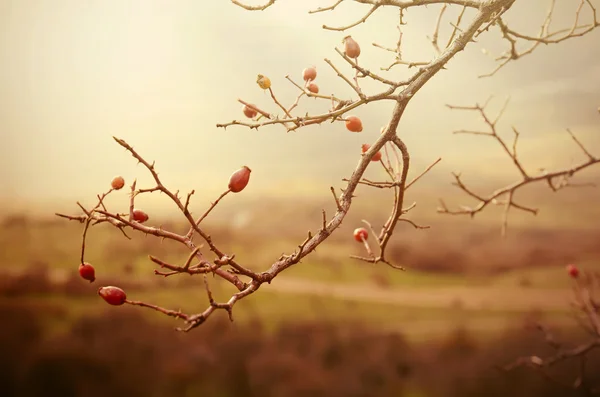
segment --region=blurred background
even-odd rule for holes
[[[559,396],[578,395],[526,369],[505,374],[493,368],[525,355],[553,353],[534,325],[541,321],[572,346],[584,337],[572,317],[569,305],[572,283],[564,268],[569,262],[589,271],[600,270],[600,191],[593,187],[567,188],[554,193],[544,185],[533,185],[517,193],[519,203],[540,209],[538,216],[511,211],[507,238],[500,238],[502,208],[490,208],[473,219],[436,214],[440,197],[452,208],[475,204],[452,184],[451,172],[461,172],[465,183],[483,195],[518,179],[520,175],[497,143],[485,137],[452,134],[456,129],[486,129],[477,114],[447,109],[446,104],[471,105],[491,99],[488,111],[494,116],[508,95],[511,99],[498,128],[504,139],[512,140],[512,125],[520,131],[519,155],[529,173],[565,168],[587,160],[566,132],[569,127],[592,153],[600,153],[600,36],[597,32],[556,45],[543,46],[489,78],[477,77],[493,70],[496,62],[482,50],[499,56],[507,47],[492,30],[449,63],[411,102],[398,130],[412,154],[410,180],[440,156],[443,160],[407,193],[406,202],[417,204],[407,217],[430,229],[418,230],[400,223],[389,247],[389,260],[406,267],[407,272],[351,260],[364,249],[352,239],[352,231],[366,219],[377,228],[384,223],[393,202],[389,192],[361,186],[342,226],[313,254],[234,307],[234,323],[218,312],[204,325],[189,334],[176,333],[177,320],[130,306],[109,307],[95,294],[100,285],[116,285],[126,290],[129,298],[189,312],[202,312],[208,303],[201,278],[186,276],[155,277],[149,253],[171,263],[182,263],[190,252],[170,242],[131,233],[132,241],[107,224],[90,229],[85,259],[96,267],[97,281],[90,285],[78,276],[82,225],[55,217],[54,212],[80,215],[76,202],[91,208],[116,174],[143,188],[153,186],[149,173],[111,139],[113,135],[125,140],[156,166],[166,187],[186,193],[195,188],[190,208],[198,215],[226,189],[230,174],[244,164],[253,169],[250,184],[242,193],[227,196],[203,223],[217,245],[253,270],[266,270],[283,252],[288,253],[321,224],[321,210],[336,211],[328,187],[341,188],[359,160],[361,144],[374,142],[391,111],[390,103],[372,103],[355,111],[366,127],[361,134],[349,133],[341,122],[308,127],[289,133],[277,126],[252,130],[242,127],[217,128],[215,124],[244,119],[238,97],[275,113],[271,97],[256,86],[256,74],[269,75],[278,100],[291,106],[299,92],[284,76],[301,83],[303,68],[316,65],[320,92],[350,99],[352,92],[324,61],[326,57],[347,74],[349,70],[334,50],[349,33],[362,47],[361,65],[374,71],[393,63],[393,55],[370,44],[393,47],[397,40],[397,11],[385,8],[349,32],[322,30],[321,25],[343,26],[359,19],[368,9],[353,2],[343,2],[334,12],[309,14],[308,10],[330,5],[330,1],[281,1],[262,12],[247,12],[229,2],[165,1],[0,0],[0,273],[0,368],[2,396],[98,396],[102,395],[155,396]],[[406,11],[403,40],[404,59],[421,62],[435,56],[430,41],[439,5]],[[167,197],[155,193],[138,196],[136,203],[150,214],[149,224],[184,234],[188,227]],[[517,2],[506,19],[524,34],[537,34],[550,1]],[[572,25],[577,4],[561,1],[553,18],[556,30]],[[104,204],[114,212],[128,211],[127,188],[108,197]],[[301,99],[299,113],[328,111],[329,101]],[[572,180],[585,185],[599,182],[600,167],[591,167]],[[576,360],[555,368],[565,382],[573,382],[579,364]],[[217,300],[227,300],[235,290],[215,279],[211,283]],[[381,74],[394,79],[408,78],[415,70],[399,66]],[[598,357],[591,357],[589,380],[600,386]],[[386,175],[374,162],[365,173],[367,178],[381,180]],[[439,36],[444,44],[453,28],[445,22]],[[375,83],[363,82],[367,94],[382,89]],[[461,9],[449,9],[445,15],[456,17]]]

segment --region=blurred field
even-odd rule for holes
[[[511,2],[446,1],[440,12],[433,1],[399,1],[400,19],[386,1],[377,2],[367,14],[344,1],[291,1],[281,8],[263,0],[262,12],[250,13],[228,2],[145,2],[134,10],[128,2],[33,2],[0,1],[1,98],[0,216],[0,397],[387,397],[582,397],[600,386],[600,351],[546,367],[503,372],[497,368],[520,357],[549,357],[599,336],[578,326],[569,305],[574,282],[564,268],[570,262],[586,272],[600,272],[600,188],[600,166],[577,171],[570,185],[554,193],[540,175],[570,168],[600,153],[598,134],[599,37],[586,34],[597,25],[593,1],[567,2],[546,14],[539,1],[522,2],[525,8],[510,13]],[[184,234],[188,228],[171,201],[153,188],[156,182],[182,197],[194,189],[189,208],[195,218],[225,190],[232,171],[246,164],[254,171],[245,192],[225,197],[201,226],[221,250],[252,270],[263,271],[282,255],[290,253],[337,210],[333,197],[356,166],[362,144],[373,142],[383,125],[394,127],[411,154],[401,160],[409,181],[424,175],[405,195],[403,218],[432,229],[398,223],[385,258],[407,271],[351,260],[365,248],[350,237],[365,219],[379,230],[394,203],[389,190],[359,185],[352,195],[352,207],[341,225],[315,252],[234,306],[232,323],[224,311],[218,311],[192,333],[175,332],[181,322],[149,308],[107,305],[97,294],[99,286],[114,285],[124,289],[129,299],[189,313],[200,313],[210,305],[202,276],[161,277],[147,255],[181,265],[190,253],[182,246],[130,231],[131,241],[105,223],[89,230],[84,260],[95,265],[97,280],[92,285],[79,277],[82,225],[55,217],[54,212],[80,215],[78,205],[90,209],[115,175],[149,193],[135,196],[135,206],[150,214],[148,225]],[[239,101],[256,104],[272,125],[282,121],[278,106],[289,116],[321,114],[340,99],[353,98],[356,91],[363,100],[347,107],[364,122],[364,133],[349,134],[338,114],[330,123],[299,123],[289,134],[277,126],[219,128],[218,124],[242,117]],[[510,193],[509,202],[535,211],[510,210],[507,239],[499,237],[505,206],[495,200],[474,218],[437,215],[441,199],[451,209],[475,205],[473,198],[485,197],[523,177],[531,183]],[[330,57],[350,28],[362,48],[360,68]],[[300,98],[300,72],[309,65],[317,66],[321,100]],[[114,214],[130,210],[129,189],[114,190],[102,203]],[[238,291],[210,274],[207,278],[217,302],[224,302]],[[491,71],[508,48],[506,62],[527,56],[519,65],[495,70],[493,80],[475,77]],[[387,180],[387,171],[371,162],[362,178]],[[391,79],[409,80],[391,86],[398,99],[375,94]],[[150,165],[115,144],[112,135],[126,140]],[[257,73],[271,77],[273,90],[260,90],[256,84]],[[486,100],[485,115],[456,110]],[[555,53],[548,49],[572,36],[584,36]],[[376,70],[386,79],[362,79],[361,68]],[[488,123],[496,139],[472,137]],[[561,347],[551,346],[538,324],[545,324]],[[452,173],[459,173],[469,190],[457,188]],[[471,40],[477,51],[461,51]],[[397,51],[379,51],[397,42]],[[215,259],[206,247],[201,248],[208,260]],[[505,113],[500,97],[509,96]],[[439,157],[441,163],[422,174]]]
[[[465,228],[463,233],[450,233],[442,224],[431,230],[411,232],[391,246],[390,259],[408,269],[405,273],[382,265],[372,265],[352,260],[347,256],[360,252],[360,247],[340,234],[334,236],[316,252],[237,305],[234,310],[236,320],[242,323],[256,318],[273,327],[292,319],[361,319],[379,328],[400,330],[410,339],[416,341],[442,337],[459,325],[485,337],[509,328],[529,313],[541,313],[554,323],[569,326],[570,282],[563,271],[566,262],[576,260],[579,265],[589,270],[599,270],[600,266],[592,259],[600,253],[597,243],[600,233],[587,230],[538,230],[516,229],[505,242],[498,238],[496,229],[485,227]],[[19,216],[5,218],[0,238],[4,299],[10,299],[13,294],[38,297],[65,305],[76,319],[78,312],[103,307],[95,292],[98,286],[109,284],[123,286],[131,299],[142,300],[168,308],[194,312],[202,310],[207,302],[201,278],[182,275],[166,278],[153,275],[155,266],[146,255],[151,254],[171,263],[182,263],[189,253],[171,241],[160,242],[157,238],[135,235],[131,241],[108,225],[93,226],[88,235],[86,259],[97,268],[97,282],[91,285],[82,284],[76,273],[80,250],[82,225],[60,219],[37,220]],[[208,224],[207,228],[215,240],[250,268],[264,271],[282,252],[288,252],[298,243],[294,235],[279,234],[277,239],[266,229],[250,234],[230,227]],[[215,279],[212,283],[216,297],[226,300],[234,290]],[[186,225],[165,221],[160,223],[167,229],[184,232]],[[145,313],[152,319],[177,325],[176,321],[154,313]],[[37,290],[33,283],[44,275],[49,286]]]
[[[574,344],[583,334],[574,325],[569,306],[571,283],[564,266],[571,261],[588,271],[600,270],[600,230],[593,227],[593,219],[567,224],[557,217],[542,226],[526,228],[517,222],[506,239],[500,239],[496,222],[484,217],[479,223],[430,218],[432,229],[418,230],[402,226],[390,244],[389,259],[408,268],[405,272],[352,260],[348,255],[361,253],[361,246],[348,237],[361,220],[358,210],[317,251],[235,306],[233,324],[222,311],[192,333],[183,335],[173,330],[180,322],[148,309],[132,307],[108,307],[95,293],[100,285],[118,285],[127,291],[129,298],[195,314],[209,305],[201,276],[178,275],[166,278],[154,275],[155,264],[148,259],[149,253],[173,264],[183,263],[190,252],[170,241],[164,241],[130,232],[131,241],[109,225],[94,226],[88,233],[85,259],[96,267],[97,281],[91,285],[78,277],[82,225],[50,216],[41,217],[14,213],[3,219],[0,235],[0,319],[5,325],[0,351],[13,365],[4,369],[6,396],[41,396],[48,390],[64,395],[100,396],[117,392],[133,396],[209,395],[214,396],[297,396],[400,395],[412,397],[458,396],[565,396],[565,389],[557,389],[526,370],[503,375],[492,368],[527,354],[552,354],[532,325],[542,322]],[[243,213],[230,212],[230,218],[218,213],[204,227],[223,250],[254,270],[265,270],[281,253],[290,253],[320,213],[318,204],[303,211],[290,211],[288,206],[245,205]],[[175,218],[152,216],[149,224],[184,234],[188,227]],[[224,301],[235,292],[232,287],[211,277],[210,282],[216,300]],[[578,364],[570,362],[555,369],[567,382]],[[436,382],[430,382],[430,373],[436,373]],[[148,382],[147,373],[157,374]],[[281,228],[272,226],[283,219]],[[382,216],[374,210],[375,220]]]

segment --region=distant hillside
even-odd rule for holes
[[[335,210],[334,201],[327,185],[319,184],[309,190],[291,184],[285,188],[274,185],[270,191],[250,191],[246,194],[238,194],[227,197],[211,214],[207,222],[214,222],[236,227],[259,223],[274,231],[279,228],[307,230],[320,224],[322,218],[321,210],[325,209],[330,216]],[[600,187],[568,187],[554,193],[543,182],[519,191],[515,198],[517,203],[540,209],[538,216],[514,210],[510,214],[510,225],[540,228],[597,228],[600,221]],[[465,216],[438,215],[439,198],[443,198],[448,208],[456,208],[461,205],[473,206],[477,203],[452,184],[452,176],[444,172],[431,172],[406,192],[405,207],[417,202],[416,206],[406,217],[421,223],[436,225],[487,225],[500,228],[502,207],[489,207],[472,220]],[[351,211],[343,224],[357,225],[363,219],[367,219],[375,225],[382,224],[391,209],[392,200],[391,191],[359,186]],[[24,213],[34,216],[52,217],[55,211],[74,213],[81,212],[74,202],[78,200],[86,205],[93,203],[95,197],[78,197],[71,200],[49,201],[40,198],[33,202],[0,200],[0,216],[17,213]],[[516,179],[508,178],[480,178],[474,171],[464,173],[463,181],[478,194],[486,195],[498,188],[508,185]],[[154,218],[179,218],[175,208],[164,195],[154,194],[143,198],[139,204],[151,212]],[[214,197],[213,193],[200,191],[192,197],[192,211],[202,212]],[[581,174],[576,183],[596,183],[600,186],[600,166]],[[127,196],[123,195],[109,200],[109,208],[124,210],[127,205]],[[345,183],[339,182],[336,187],[342,187]]]

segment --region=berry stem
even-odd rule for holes
[[[85,222],[84,229],[82,235],[82,239],[80,259],[80,264],[84,264],[84,259],[86,244],[86,240],[87,232],[91,223],[91,222],[95,218],[91,215],[101,206],[103,206],[103,201],[106,196],[111,193],[114,189],[111,188],[105,193],[98,197],[98,202],[94,208],[89,212],[85,210],[81,204],[79,204],[86,214],[87,218]]]
[[[200,224],[209,214],[216,206],[227,194],[231,192],[231,189],[228,189],[220,195],[210,206],[200,218],[195,222],[196,226],[199,226]],[[194,228],[192,226],[186,235],[186,238],[191,238],[194,232]]]

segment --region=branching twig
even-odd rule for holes
[[[380,4],[374,4],[370,9],[364,16],[355,22],[345,26],[339,27],[332,27],[325,25],[322,26],[323,29],[335,31],[344,31],[363,23],[380,7]]]
[[[476,193],[463,183],[459,174],[453,174],[455,180],[454,184],[479,203],[474,207],[463,207],[458,210],[451,210],[443,203],[438,209],[439,213],[455,215],[468,215],[472,217],[483,210],[490,204],[499,204],[498,198],[506,196],[501,233],[505,237],[508,223],[508,214],[511,208],[522,210],[536,215],[539,210],[515,203],[514,198],[516,191],[527,185],[539,182],[545,182],[554,192],[568,185],[569,179],[578,172],[600,162],[600,158],[594,157],[573,134],[570,130],[566,130],[578,146],[588,158],[586,161],[572,167],[552,172],[546,172],[541,175],[532,176],[527,172],[518,158],[517,149],[517,144],[520,133],[513,127],[514,138],[511,149],[504,139],[500,137],[497,131],[497,124],[506,108],[507,101],[503,106],[497,117],[491,121],[485,110],[485,105],[465,106],[458,106],[446,105],[451,109],[475,111],[481,116],[490,131],[480,131],[462,130],[454,131],[454,133],[488,136],[493,138],[499,143],[503,150],[509,157],[521,175],[521,180],[484,196]],[[554,180],[560,180],[557,185]]]
[[[261,11],[266,9],[275,3],[276,0],[268,0],[268,2],[261,6],[250,6],[243,4],[243,3],[236,0],[231,0],[232,3],[247,10],[252,11]]]
[[[518,32],[512,29],[500,17],[495,21],[495,25],[498,26],[503,38],[508,42],[509,48],[505,53],[494,60],[501,62],[492,71],[478,77],[491,77],[510,62],[521,58],[532,53],[542,44],[556,44],[577,37],[584,36],[600,26],[600,21],[597,16],[596,9],[590,0],[580,0],[577,8],[575,12],[575,18],[573,24],[570,28],[562,29],[552,32],[550,30],[552,19],[554,13],[556,0],[551,0],[551,5],[538,35],[534,36],[526,35]],[[592,19],[591,23],[585,24],[580,24],[580,16],[585,5]],[[517,50],[518,42],[531,43],[530,47],[522,51]]]
[[[272,114],[243,100],[237,100],[262,115],[253,121],[235,121],[216,125],[223,128],[235,125],[256,129],[272,125],[282,126],[288,131],[294,131],[310,125],[342,121],[349,112],[370,103],[393,100],[394,106],[386,126],[367,151],[361,155],[355,168],[347,178],[339,196],[331,186],[336,208],[329,219],[323,210],[316,233],[308,232],[306,237],[291,254],[283,254],[264,271],[256,272],[238,263],[233,254],[227,254],[218,247],[201,225],[203,221],[227,194],[228,189],[196,219],[191,215],[190,202],[193,191],[182,201],[178,193],[167,188],[161,181],[153,163],[147,161],[122,139],[113,138],[150,172],[156,186],[139,189],[133,181],[128,213],[121,213],[106,208],[100,195],[98,205],[92,210],[88,210],[78,203],[84,214],[75,216],[56,214],[64,218],[85,223],[87,228],[94,224],[106,222],[122,230],[128,228],[144,234],[172,240],[185,246],[191,252],[183,266],[173,265],[153,256],[149,257],[152,262],[170,271],[155,273],[165,276],[180,274],[203,274],[209,305],[205,310],[194,314],[187,314],[134,300],[127,300],[128,304],[149,308],[184,321],[186,325],[179,330],[188,331],[202,324],[218,309],[226,310],[231,320],[233,307],[238,301],[254,293],[265,283],[269,283],[285,270],[299,263],[329,237],[339,227],[349,211],[359,184],[380,188],[389,188],[393,194],[392,211],[378,234],[367,222],[377,244],[372,246],[363,241],[368,257],[354,257],[372,263],[382,262],[396,269],[405,269],[389,262],[385,256],[398,222],[405,222],[417,228],[427,228],[403,217],[414,205],[404,208],[406,190],[438,163],[439,159],[411,181],[407,183],[410,161],[408,149],[397,133],[400,121],[409,102],[422,88],[479,34],[492,26],[498,26],[512,44],[518,38],[524,40],[529,39],[514,32],[505,25],[502,16],[513,4],[514,0],[373,0],[354,0],[358,3],[370,5],[363,17],[350,25],[337,28],[325,27],[330,30],[343,31],[364,22],[378,9],[384,6],[395,7],[399,10],[398,39],[395,49],[379,46],[395,54],[395,61],[387,70],[396,65],[405,65],[416,70],[407,80],[397,81],[369,71],[361,58],[360,64],[357,57],[351,58],[341,51],[335,50],[354,71],[353,76],[346,74],[329,60],[324,60],[354,92],[351,99],[340,99],[336,96],[312,93],[286,76],[300,91],[290,107],[284,107],[271,88],[266,86],[274,103],[284,113]],[[498,118],[492,121],[488,118],[483,105],[469,109],[479,111],[492,131],[476,134],[490,136],[499,142],[523,176],[524,180],[487,196],[479,195],[465,186],[459,175],[455,176],[456,184],[480,203],[477,208],[455,213],[475,214],[491,203],[498,204],[497,196],[507,195],[506,207],[536,212],[513,201],[514,192],[523,185],[538,181],[547,181],[552,188],[567,186],[564,181],[578,171],[600,161],[594,157],[571,135],[588,157],[588,161],[570,169],[531,177],[517,159],[516,144],[519,133],[514,129],[515,138],[511,150],[495,129]],[[441,13],[436,21],[434,34],[431,40],[439,54],[432,60],[412,63],[403,59],[401,49],[405,9],[434,4],[442,5]],[[190,228],[187,234],[183,235],[158,227],[151,227],[133,218],[136,195],[157,192],[166,195],[186,220]],[[442,16],[449,5],[463,8],[445,48],[439,47]],[[238,289],[225,303],[215,301],[208,282],[208,274],[222,278]],[[292,115],[298,111],[300,100],[303,96],[324,99],[331,103],[331,109],[316,114]],[[391,181],[373,182],[363,178],[369,164],[381,164]],[[364,94],[359,84],[359,79],[370,79],[382,86],[379,91],[371,95]],[[211,262],[202,254],[201,245],[193,243],[192,238],[197,233],[203,239],[207,247],[217,257]],[[252,6],[233,0],[234,5],[251,11],[264,10],[275,4],[276,0],[270,0],[262,5]],[[556,32],[539,38],[536,42],[558,42],[563,36]],[[584,34],[587,30],[576,23],[574,28],[566,34],[571,37]],[[315,9],[312,13],[334,10],[343,0],[337,0],[331,6]],[[476,13],[468,23],[462,20],[467,7]],[[371,161],[382,149],[386,155],[386,161]],[[392,151],[396,161],[395,167],[388,150]],[[552,181],[562,178],[558,185]],[[516,59],[515,50],[510,59]],[[85,231],[82,255],[85,247]],[[445,212],[451,213],[444,204]],[[591,302],[588,307],[595,307]]]
[[[588,340],[574,347],[567,347],[555,340],[547,328],[539,323],[537,327],[542,333],[547,344],[553,348],[554,354],[544,359],[538,356],[529,356],[521,357],[498,369],[505,371],[510,371],[518,367],[527,366],[539,372],[545,379],[560,384],[567,389],[582,390],[588,395],[600,394],[600,390],[590,390],[586,380],[586,359],[591,352],[600,348],[600,324],[598,308],[592,308],[593,295],[596,291],[595,287],[599,280],[599,275],[587,274],[572,275],[575,279],[574,295],[575,299],[574,307],[577,314],[581,314],[587,321],[587,324],[579,324],[584,328],[590,326],[594,330]],[[559,382],[548,374],[545,370],[562,362],[575,359],[579,360],[579,371],[574,382],[567,384]]]

